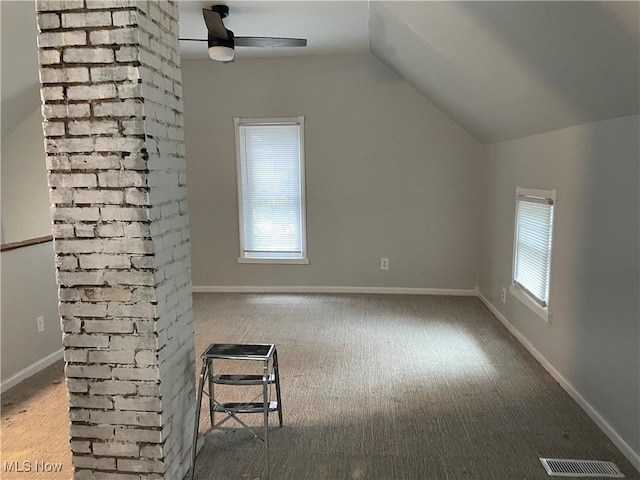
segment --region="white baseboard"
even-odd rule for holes
[[[0,393],[4,392],[26,379],[32,376],[50,365],[63,358],[63,349],[60,349],[39,360],[33,364],[21,370],[6,380],[0,383]]]
[[[473,289],[455,289],[421,288],[385,287],[320,286],[193,286],[193,293],[323,293],[330,294],[334,293],[379,294],[395,294],[428,295],[469,296],[476,296],[478,292],[477,287]]]
[[[510,323],[507,319],[482,293],[478,291],[478,297],[509,331],[549,373],[578,404],[608,437],[633,465],[636,469],[640,471],[640,453],[636,452],[618,433],[614,428],[596,408],[587,400],[582,395],[535,347],[514,325]]]

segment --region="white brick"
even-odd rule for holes
[[[151,350],[141,350],[135,353],[135,361],[136,365],[141,366],[151,366],[157,364],[157,357],[155,351]]]
[[[94,222],[98,220],[100,215],[98,209],[85,207],[78,208],[72,207],[68,208],[64,207],[54,207],[52,210],[52,219],[55,221],[62,221],[73,222],[77,221],[90,222]]]
[[[39,50],[39,60],[41,65],[46,65],[59,64],[61,59],[60,52],[56,50]]]
[[[106,380],[98,382],[89,382],[89,395],[130,395],[136,393],[136,386],[132,382],[117,380]]]
[[[66,365],[65,370],[66,376],[70,378],[96,378],[111,379],[111,368],[107,366],[97,365]]]
[[[84,0],[40,0],[36,2],[36,7],[38,12],[45,11],[51,11],[66,10],[79,9],[84,7]]]
[[[90,445],[90,441],[75,441],[75,440],[70,442],[70,444],[72,452],[77,453],[91,453]]]
[[[57,279],[60,285],[63,286],[90,285],[102,285],[104,282],[104,276],[102,271],[97,271],[93,272],[57,272]]]
[[[64,334],[63,339],[63,343],[65,347],[84,347],[103,348],[109,345],[109,335],[85,334]],[[111,372],[109,372],[109,377],[111,376]],[[76,375],[79,376],[86,376],[84,375]],[[103,378],[102,376],[97,378]]]
[[[95,149],[95,139],[91,138],[71,138],[51,139],[47,138],[45,141],[47,151],[51,153],[73,153],[90,152]]]
[[[69,68],[41,68],[39,71],[40,77],[40,81],[45,84],[48,83],[80,83],[89,81],[89,70],[85,67],[71,67]]]
[[[127,411],[122,412],[118,411],[90,411],[90,420],[92,423],[99,424],[126,425],[138,425],[138,416],[137,412]]]
[[[142,368],[127,368],[115,367],[112,372],[114,378],[121,380],[151,381],[157,381],[159,378],[159,373],[156,367]]]
[[[87,410],[78,409],[72,408],[69,412],[69,416],[71,421],[80,422],[85,422],[89,420],[89,411]]]
[[[137,23],[137,17],[136,12],[129,10],[124,11],[114,11],[112,15],[113,19],[113,26],[122,26],[133,25]]]
[[[97,187],[97,178],[95,174],[83,173],[76,173],[72,174],[64,173],[52,173],[48,175],[49,186],[55,188],[91,187]]]
[[[136,0],[87,0],[87,8],[92,9],[114,8],[131,7],[136,6]]]
[[[120,157],[117,155],[108,155],[93,154],[89,155],[72,155],[68,157],[70,166],[76,169],[101,170],[114,169],[118,169],[120,165]],[[91,124],[98,125],[106,124],[105,129],[110,126],[111,122],[86,122]],[[75,122],[69,122],[69,129],[73,131]],[[102,127],[98,126],[96,130],[100,130]],[[79,127],[77,128],[81,129],[84,127]]]
[[[149,472],[162,473],[164,470],[164,463],[160,461],[154,460],[149,460],[137,459],[133,460],[127,459],[120,459],[120,457],[117,461],[118,470],[124,471],[141,472]]]
[[[50,101],[61,100],[64,98],[63,87],[59,86],[49,86],[47,87],[42,87],[40,91],[41,93],[41,97],[42,101]]]
[[[100,137],[95,139],[95,147],[96,151],[111,152],[117,151],[132,152],[139,152],[144,146],[143,140],[139,138],[121,137]]]
[[[101,219],[109,221],[113,220],[118,221],[144,221],[148,219],[148,214],[147,209],[143,208],[108,206],[101,206],[100,211]]]
[[[85,45],[87,42],[87,36],[85,31],[69,31],[65,32],[43,32],[38,35],[38,47],[55,47],[79,45]]]
[[[97,458],[93,456],[86,456],[72,455],[72,464],[77,468],[86,468],[104,470],[114,470],[116,467],[116,460],[112,458],[104,457]],[[86,427],[85,431],[89,431],[91,429],[96,432],[101,432],[99,429],[104,427]],[[95,436],[87,432],[83,438],[92,438]],[[72,425],[72,436],[74,436],[73,432],[76,425]],[[99,437],[96,433],[95,438],[105,438],[103,437]]]
[[[134,364],[134,357],[135,353],[131,351],[90,351],[88,356],[89,362],[95,363],[118,364]],[[94,323],[110,323],[112,322],[105,321],[97,322]]]
[[[121,410],[145,411],[154,412],[160,412],[161,408],[160,399],[152,397],[120,397],[116,396],[114,399],[114,405],[116,409]]]
[[[115,301],[119,302],[128,301],[133,298],[133,292],[129,289],[104,287],[106,288],[93,288],[81,289],[80,293],[83,300],[96,301]]]
[[[111,338],[109,347],[111,351],[124,350],[128,351],[147,350],[155,350],[157,346],[156,342],[157,340],[155,335],[112,335]]]
[[[133,320],[85,320],[83,326],[86,333],[133,333]],[[133,352],[95,352],[95,354],[92,361],[99,363],[133,363]],[[117,362],[98,360],[98,358],[111,358],[101,355],[104,353],[114,354],[113,358],[116,359],[123,360]],[[90,354],[89,359],[93,358]]]
[[[46,104],[42,106],[43,116],[48,119],[57,118],[82,118],[90,116],[90,106],[86,104]],[[54,153],[49,151],[46,153]]]
[[[109,44],[119,44],[117,45],[131,44],[136,45],[139,41],[139,34],[138,29],[129,27],[125,28],[121,28],[106,30],[91,31],[89,35],[89,39],[92,45]]]
[[[59,306],[60,315],[70,317],[105,317],[107,313],[107,304],[85,303],[75,303],[61,302]],[[69,342],[70,346],[104,346],[104,340],[96,344],[77,344]],[[87,336],[81,336],[86,339],[91,339]],[[103,337],[96,336],[97,340]]]
[[[142,223],[127,223],[124,227],[124,235],[131,238],[148,237],[151,235],[149,225]]]
[[[151,286],[155,285],[155,279],[152,272],[144,271],[104,271],[104,281],[110,285],[128,285]]]
[[[131,263],[130,258],[122,255],[91,254],[90,254],[86,255],[78,255],[81,270],[86,270],[110,268],[118,269],[119,268],[131,268]]]
[[[151,269],[155,268],[156,264],[154,256],[135,256],[131,258],[132,266],[137,269]]]
[[[145,187],[147,184],[147,175],[143,173],[139,173],[135,171],[128,171],[111,171],[98,173],[98,184],[102,187]]]
[[[118,96],[122,99],[139,97],[143,96],[141,83],[133,82],[128,83],[122,83],[117,85],[118,92]],[[115,53],[117,55],[125,49],[123,48]],[[120,59],[117,57],[118,61],[127,61]],[[133,58],[133,54],[131,54],[131,58]],[[134,59],[130,61],[134,61],[138,59]],[[126,47],[127,49],[130,47]]]
[[[38,26],[41,30],[54,29],[60,27],[60,18],[58,14],[54,13],[41,13],[43,14],[38,14],[37,21]]]
[[[119,239],[111,240],[108,239],[75,241],[71,239],[69,240],[56,240],[54,243],[55,250],[59,253],[91,253],[95,252],[112,253],[145,254],[151,254],[153,251],[153,242],[143,239],[129,239],[123,240]],[[90,275],[96,275],[92,271]]]
[[[123,192],[116,190],[75,190],[73,193],[74,202],[77,204],[121,204],[123,200]]]
[[[140,453],[141,456],[147,458],[162,458],[163,454],[161,446],[157,445],[146,445],[141,448]]]
[[[139,457],[140,449],[138,445],[134,443],[117,442],[99,443],[95,442],[92,444],[93,452],[96,455],[119,457]]]
[[[110,317],[141,318],[152,318],[155,314],[155,306],[146,302],[129,304],[112,302],[108,306],[108,314]]]
[[[155,429],[141,429],[137,428],[115,427],[115,439],[133,442],[156,443],[161,443],[163,439],[162,436],[162,431]],[[159,399],[145,399],[145,402],[137,402],[141,405],[153,403],[159,403]],[[142,409],[135,409],[141,412],[137,415],[142,415]],[[121,399],[125,401],[130,399]],[[116,402],[119,400],[116,397]]]
[[[61,270],[66,271],[70,271],[78,269],[78,261],[76,257],[70,256],[61,256],[57,255],[55,260],[56,266]]]
[[[92,82],[106,82],[129,81],[136,81],[140,78],[137,67],[129,66],[108,66],[104,67],[92,67],[90,71]]]
[[[69,406],[77,408],[104,409],[108,409],[113,408],[113,403],[111,399],[103,396],[101,397],[85,395],[86,394],[69,394]],[[112,438],[110,437],[104,437],[107,438]]]
[[[146,133],[152,136],[152,132],[148,131],[148,129],[145,129],[145,123],[143,120],[134,120],[122,121],[123,131],[124,135],[141,135]]]
[[[62,26],[66,28],[81,28],[101,26],[108,26],[112,25],[111,12],[92,12],[90,13],[62,13]]]
[[[99,224],[97,227],[97,233],[99,237],[124,237],[124,224],[119,224],[113,223],[115,224]]]
[[[67,97],[71,100],[107,99],[117,97],[117,91],[115,85],[106,84],[104,85],[91,85],[71,86],[67,88]]]
[[[115,58],[113,50],[108,48],[68,48],[64,50],[63,59],[65,63],[112,63]]]
[[[109,134],[113,135],[118,133],[119,129],[116,121],[71,121],[68,126],[70,135],[80,135],[87,136]],[[110,167],[101,166],[103,168],[114,168],[119,165],[119,161],[112,163]]]
[[[75,231],[76,237],[85,238],[93,238],[96,236],[95,233],[95,225],[75,225]]]
[[[141,102],[133,100],[126,100],[119,102],[108,102],[97,104],[93,106],[94,114],[97,117],[138,117],[143,115],[144,111],[144,107]]]
[[[66,383],[67,387],[71,392],[78,393],[84,393],[88,392],[88,383],[86,380],[80,379],[71,378],[67,378]],[[72,353],[75,350],[71,350]]]
[[[61,136],[65,134],[65,124],[62,122],[55,122],[47,121],[43,123],[44,136]]]

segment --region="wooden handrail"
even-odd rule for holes
[[[43,236],[15,242],[0,244],[0,250],[2,252],[34,245],[48,242],[53,240],[52,235]]]

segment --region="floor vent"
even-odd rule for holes
[[[606,461],[584,460],[576,460],[541,458],[540,459],[549,476],[576,477],[598,477],[621,478],[625,477],[614,463]]]

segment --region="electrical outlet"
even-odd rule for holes
[[[37,332],[40,333],[42,333],[43,332],[45,328],[44,323],[44,317],[42,316],[38,316],[36,319],[37,328]]]
[[[380,266],[381,270],[388,270],[389,268],[389,259],[387,258],[381,258],[381,262]]]
[[[506,303],[506,288],[504,287],[503,286],[501,294],[501,298],[503,303]]]

